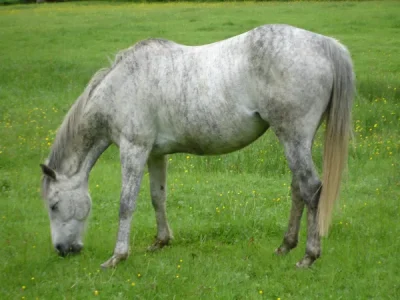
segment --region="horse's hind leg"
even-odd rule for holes
[[[311,204],[307,206],[307,238],[306,251],[305,255],[302,260],[301,260],[295,265],[298,267],[308,267],[312,265],[315,260],[319,257],[321,253],[320,238],[318,227],[317,211],[317,207],[320,195],[321,185],[320,185],[316,192],[314,187],[314,195],[311,200]]]
[[[152,244],[147,250],[153,251],[163,247],[163,246],[167,245],[172,237],[172,232],[168,224],[166,212],[166,176],[167,162],[165,156],[151,156],[148,160],[148,167],[150,179],[150,188],[152,204],[154,208],[156,217],[157,229],[157,233],[156,240],[153,245]]]
[[[293,174],[292,184],[294,197],[293,201],[299,205],[291,210],[299,212],[300,210],[299,198],[303,200],[307,208],[307,242],[305,257],[297,263],[297,267],[309,267],[320,255],[321,250],[320,245],[320,238],[318,230],[317,215],[317,210],[321,186],[321,182],[319,179],[312,160],[311,150],[312,138],[301,138],[301,135],[290,135],[297,137],[292,140],[286,140],[282,139],[285,149],[286,156],[288,160],[290,168]],[[295,223],[289,228],[288,232],[293,234],[298,232],[301,215],[291,215],[291,220]],[[286,240],[293,243],[297,235],[291,236],[292,240]]]
[[[304,202],[300,195],[300,191],[298,183],[293,179],[291,186],[292,192],[292,203],[289,220],[288,228],[283,240],[282,244],[276,249],[275,253],[279,255],[283,255],[288,253],[292,249],[296,247],[298,242],[298,237],[300,226],[301,218],[303,213],[304,207]]]

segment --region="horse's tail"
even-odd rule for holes
[[[350,55],[346,48],[338,42],[332,39],[327,39],[324,47],[332,62],[333,72],[333,87],[330,102],[326,111],[326,126],[324,150],[323,161],[323,172],[322,189],[318,209],[318,215],[319,233],[323,236],[327,234],[330,226],[335,201],[338,197],[341,181],[342,173],[347,161],[349,137],[351,133],[351,114],[352,104],[355,92],[355,81],[352,63]]]

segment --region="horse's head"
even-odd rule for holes
[[[91,209],[91,199],[87,187],[87,181],[72,177],[72,179],[57,173],[46,165],[41,165],[44,176],[42,184],[42,195],[46,203],[48,210],[50,222],[52,241],[55,248],[62,257],[70,253],[78,253],[83,247],[82,238],[86,221]]]

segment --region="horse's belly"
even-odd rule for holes
[[[259,137],[268,129],[269,124],[262,120],[258,113],[254,113],[249,116],[239,118],[235,117],[229,118],[215,118],[213,122],[204,122],[196,125],[192,124],[182,125],[181,130],[161,130],[156,141],[153,152],[161,154],[167,154],[180,152],[189,153],[200,155],[213,155],[229,153],[240,149],[255,141]]]

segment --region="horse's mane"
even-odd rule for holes
[[[111,69],[105,68],[96,72],[83,92],[71,107],[58,130],[48,158],[46,161],[46,165],[55,171],[60,170],[62,161],[69,143],[76,135],[78,130],[79,119],[82,117],[84,109],[90,98],[90,96],[93,91],[105,77]],[[50,179],[46,176],[43,176],[42,181],[42,193],[45,194],[47,190]]]
[[[47,161],[47,165],[54,170],[60,169],[63,157],[64,151],[69,143],[77,134],[79,121],[83,114],[84,109],[89,100],[91,95],[94,90],[101,82],[108,73],[109,73],[110,69],[106,68],[100,70],[96,72],[83,92],[72,106],[63,121],[57,132],[56,137],[51,149],[50,155]]]
[[[63,121],[57,132],[55,140],[52,146],[51,151],[46,163],[50,168],[56,171],[60,170],[66,149],[70,142],[78,133],[78,127],[85,108],[90,99],[92,94],[96,88],[103,80],[116,66],[126,55],[133,47],[117,52],[116,57],[110,68],[105,68],[98,70],[89,82],[83,93],[78,98],[72,106]]]

